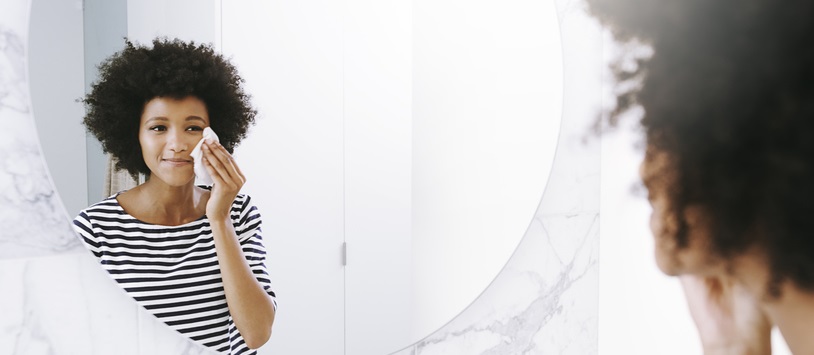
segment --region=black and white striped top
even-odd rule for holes
[[[163,226],[143,222],[126,213],[116,199],[116,194],[80,212],[73,222],[74,229],[82,238],[85,244],[122,288],[150,313],[184,335],[199,343],[224,354],[256,354],[249,349],[238,331],[228,310],[212,233],[208,219],[204,216],[195,221],[177,226]],[[231,218],[244,254],[253,273],[272,299],[276,310],[276,300],[265,265],[266,254],[262,239],[260,214],[248,195],[238,195],[232,205]]]

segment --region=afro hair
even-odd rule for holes
[[[149,175],[150,171],[143,159],[138,136],[140,118],[146,103],[156,97],[165,97],[180,99],[190,96],[197,97],[205,103],[210,119],[210,126],[218,134],[221,144],[231,153],[236,145],[244,138],[250,125],[254,123],[256,112],[250,104],[250,97],[242,89],[243,80],[238,74],[236,68],[208,45],[177,40],[154,39],[151,48],[133,43],[125,38],[125,48],[109,57],[99,65],[99,77],[83,100],[86,107],[85,126],[101,143],[103,150],[117,159],[116,167],[133,175],[140,173]]]
[[[667,180],[676,181],[667,189],[672,211],[680,225],[674,236],[680,246],[687,246],[687,224],[682,216],[688,205],[701,206],[711,221],[711,249],[719,256],[730,257],[756,246],[768,256],[771,276],[768,292],[777,297],[780,283],[790,280],[804,289],[814,290],[814,155],[814,1],[798,0],[779,3],[768,0],[588,0],[590,10],[622,42],[643,44],[650,47],[650,58],[640,58],[635,66],[612,65],[618,83],[638,79],[638,85],[617,95],[617,106],[611,115],[611,123],[629,108],[640,107],[645,112],[641,120],[648,147],[645,160],[663,152],[670,157],[670,169],[659,173],[675,174]]]

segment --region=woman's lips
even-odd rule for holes
[[[163,160],[161,161],[174,166],[181,166],[190,165],[194,162],[190,159],[161,159]]]

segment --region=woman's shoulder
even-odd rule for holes
[[[247,194],[238,194],[235,199],[233,203],[233,206],[240,206],[242,210],[243,209],[247,207],[253,206],[253,202],[251,197]]]
[[[120,193],[117,193],[91,205],[84,209],[79,212],[78,218],[84,216],[87,218],[101,214],[112,213],[117,213],[122,209],[116,197]]]
[[[101,223],[113,221],[114,222],[120,222],[122,219],[123,211],[116,198],[115,194],[99,202],[97,202],[82,210],[74,218],[72,222],[74,230],[84,237],[86,242],[91,242],[91,239],[95,240],[95,233],[94,228]]]

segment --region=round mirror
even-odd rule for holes
[[[269,352],[329,353],[341,348],[352,354],[380,354],[394,351],[426,336],[456,316],[480,294],[507,262],[533,217],[548,178],[559,129],[562,98],[562,53],[554,2],[471,3],[458,0],[382,2],[349,0],[344,2],[290,1],[267,3],[212,1],[84,2],[84,35],[62,31],[42,12],[32,11],[31,60],[30,64],[32,99],[44,153],[69,215],[101,199],[107,163],[93,137],[87,138],[81,125],[82,107],[74,101],[93,78],[95,64],[123,46],[122,36],[147,44],[156,34],[211,43],[236,64],[261,116],[234,155],[249,180],[243,191],[251,195],[263,214],[269,270],[281,306]],[[315,332],[321,335],[321,342],[312,342]]]

